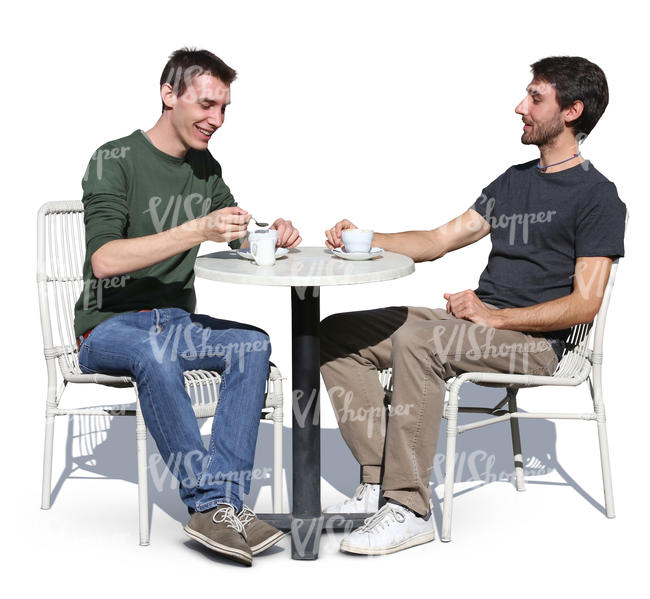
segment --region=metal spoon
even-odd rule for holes
[[[251,220],[253,220],[258,227],[267,228],[269,225],[269,223],[262,222],[258,222],[251,214]]]

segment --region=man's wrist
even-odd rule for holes
[[[507,328],[507,308],[503,309],[492,308],[488,308],[490,311],[490,317],[491,327],[499,329]]]
[[[371,247],[377,247],[384,248],[386,240],[386,234],[382,233],[376,233],[376,231],[373,235],[373,239],[371,243]]]
[[[193,246],[209,240],[207,233],[207,224],[204,217],[200,217],[186,222],[176,228],[176,230],[186,237],[187,241]]]

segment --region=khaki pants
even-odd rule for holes
[[[444,310],[415,307],[391,307],[380,309],[338,314],[325,318],[321,324],[321,372],[335,411],[342,435],[362,468],[362,482],[381,483],[384,497],[393,499],[422,515],[427,513],[430,499],[429,483],[436,447],[446,389],[444,380],[464,372],[472,371],[546,375],[552,374],[558,362],[557,357],[547,340],[539,335],[487,327],[454,317]],[[384,392],[378,377],[378,370],[393,368],[393,391],[389,419],[384,408]]]

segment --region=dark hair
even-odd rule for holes
[[[602,69],[595,64],[582,57],[559,56],[543,58],[531,65],[532,72],[535,79],[546,81],[555,88],[557,100],[562,110],[568,108],[574,101],[579,100],[583,102],[584,108],[580,117],[570,123],[575,135],[584,139],[592,130],[604,112],[609,100],[607,80]]]
[[[211,52],[207,50],[184,47],[172,53],[163,70],[160,80],[161,87],[166,83],[171,85],[176,96],[179,97],[183,95],[194,77],[207,73],[221,80],[224,84],[229,85],[234,81],[237,75],[236,71]],[[163,104],[163,111],[170,109]]]

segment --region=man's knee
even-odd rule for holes
[[[437,321],[419,321],[405,324],[391,336],[393,360],[399,357],[411,356],[419,360],[428,360],[432,366],[444,362],[447,356],[455,351],[458,333],[457,327],[450,325],[451,320],[441,320]]]
[[[172,351],[167,347],[161,347],[155,343],[142,343],[133,353],[131,358],[132,366],[132,372],[137,376],[144,373],[153,374],[157,377],[162,378],[169,376],[176,376],[183,371],[179,361],[176,352]]]
[[[241,338],[239,342],[244,354],[245,353],[252,353],[259,354],[262,359],[268,359],[271,353],[271,343],[269,335],[260,329],[250,330],[242,331]]]
[[[418,321],[414,322],[408,323],[405,324],[395,331],[391,337],[392,346],[394,352],[409,350],[426,345],[426,335],[423,329],[423,322]]]

